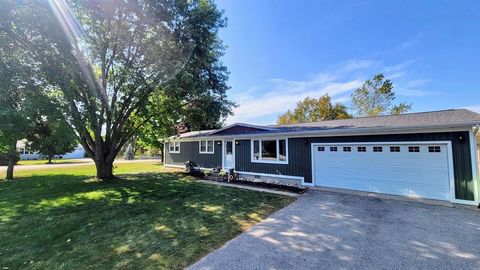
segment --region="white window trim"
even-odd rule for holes
[[[169,142],[169,153],[180,153],[181,143],[179,142]],[[178,151],[175,151],[175,147],[178,143]],[[173,146],[173,151],[172,148],[172,144]]]
[[[202,154],[214,154],[215,150],[215,141],[213,140],[200,140],[199,142],[198,140],[199,153]],[[212,141],[212,150],[210,153],[208,150],[208,141]],[[202,141],[205,142],[205,150],[207,151],[201,151],[201,143]]]
[[[288,138],[259,138],[257,139],[251,139],[251,162],[256,163],[261,163],[280,164],[288,164],[289,157],[288,148]],[[262,153],[262,143],[263,139],[267,141],[272,140],[276,141],[276,148],[277,156],[276,160],[262,160],[261,151]],[[279,140],[285,140],[286,144],[286,160],[284,161],[279,160]],[[256,140],[260,141],[259,142],[259,158],[257,161],[254,157],[254,141]]]

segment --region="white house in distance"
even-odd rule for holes
[[[19,154],[21,160],[36,160],[41,159],[40,153],[32,151],[26,147],[26,140],[19,140],[21,141],[17,141],[17,145],[16,147]],[[74,151],[61,155],[62,159],[81,159],[85,157],[85,151],[82,146],[78,144]]]

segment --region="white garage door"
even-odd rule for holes
[[[313,154],[313,178],[316,186],[321,186],[357,190],[434,199],[450,200],[450,186],[447,144],[368,144],[362,145],[356,144],[352,145],[344,144],[313,144],[312,148]]]

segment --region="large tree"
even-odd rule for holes
[[[194,12],[187,12],[186,9],[191,9],[187,2],[179,1],[178,8],[189,14],[182,23],[182,39],[190,40],[194,45],[190,59],[180,73],[171,80],[164,86],[170,92],[175,92],[182,96],[186,96],[184,100],[175,99],[164,95],[164,90],[154,92],[145,107],[144,113],[140,114],[138,120],[142,121],[145,116],[153,115],[152,119],[143,125],[137,136],[137,143],[144,147],[163,148],[162,140],[176,133],[175,127],[181,124],[191,130],[198,130],[220,128],[224,119],[230,114],[233,103],[227,100],[225,93],[230,88],[227,84],[228,76],[228,71],[220,59],[224,52],[225,48],[218,36],[218,30],[226,25],[226,21],[219,10],[214,5],[204,4],[195,6]],[[173,113],[167,116],[161,112],[166,109]],[[180,102],[187,103],[184,107]]]
[[[355,112],[356,116],[375,116],[389,114],[399,114],[404,113],[410,110],[412,105],[404,102],[395,105],[394,102],[395,98],[395,94],[393,90],[393,84],[389,79],[385,79],[384,75],[380,73],[374,76],[372,80],[367,80],[362,86],[354,91],[351,95],[352,108]]]
[[[18,161],[18,154],[16,150],[16,146],[17,140],[23,139],[27,131],[31,128],[30,121],[37,98],[41,95],[40,90],[32,76],[34,71],[32,69],[24,50],[15,44],[14,37],[7,34],[7,26],[13,18],[11,13],[7,12],[11,6],[6,3],[0,3],[0,44],[0,145],[0,154],[8,159],[8,166],[6,174],[6,179],[13,179],[14,164]]]
[[[41,82],[62,92],[61,100],[68,108],[65,112],[66,118],[73,127],[87,154],[94,160],[97,170],[97,177],[103,179],[113,179],[113,161],[126,142],[146,123],[156,116],[162,115],[167,118],[181,108],[191,106],[206,96],[225,95],[224,91],[220,93],[207,89],[200,89],[201,93],[191,95],[196,89],[180,91],[175,87],[166,87],[167,83],[180,71],[188,61],[194,46],[191,35],[192,31],[185,31],[185,21],[201,7],[216,8],[212,1],[203,0],[191,1],[150,1],[120,0],[36,1],[32,0],[13,5],[12,12],[15,17],[9,29],[9,35],[13,35],[18,46],[25,47],[44,76]],[[170,101],[176,106],[167,106],[155,112],[146,112],[145,108],[152,94],[157,91],[162,98]]]
[[[326,94],[317,99],[308,97],[303,100],[298,102],[296,108],[292,111],[289,110],[283,114],[278,117],[277,124],[286,124],[301,123],[321,121],[328,120],[340,119],[344,119],[351,118],[349,114],[345,105],[338,103],[333,104],[330,95]]]

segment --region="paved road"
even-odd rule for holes
[[[318,191],[310,191],[295,202],[226,244],[221,248],[205,257],[189,269],[480,269],[480,211],[474,209],[454,208],[328,192]]]
[[[57,168],[61,168],[73,166],[86,165],[90,165],[94,164],[92,160],[90,159],[82,159],[80,160],[73,162],[75,163],[52,164],[48,164],[28,165],[16,165],[14,170],[16,171],[25,170],[33,170],[49,168],[53,169]],[[150,159],[146,160],[121,160],[115,161],[115,164],[126,163],[139,162],[156,161],[160,161],[158,160],[153,159]],[[0,166],[0,172],[6,171],[7,167],[8,166]]]

